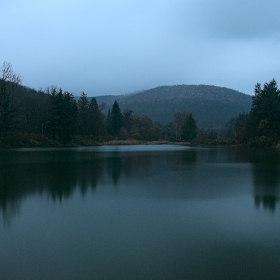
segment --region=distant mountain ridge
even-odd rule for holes
[[[133,94],[121,95],[117,95],[97,96],[96,98],[99,104],[104,102],[106,104],[104,114],[112,107],[113,102],[116,100],[122,110],[127,109],[133,110],[135,113],[148,115],[154,121],[165,125],[174,120],[174,113],[180,111],[186,111],[194,114],[199,127],[206,128],[211,127],[215,129],[221,128],[229,119],[237,116],[241,113],[246,113],[250,111],[252,100],[252,96],[228,88],[209,85],[176,85],[172,86],[161,86]]]

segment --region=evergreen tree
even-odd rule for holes
[[[112,123],[111,119],[112,121],[111,115],[111,111],[109,108],[106,118],[106,130],[107,134],[111,135],[112,133]]]
[[[112,107],[111,114],[110,118],[111,128],[112,135],[117,136],[119,131],[123,124],[123,116],[121,112],[120,108],[117,102],[118,101],[115,101]]]
[[[119,132],[119,137],[123,140],[130,138],[131,134],[131,131],[133,123],[133,111],[128,109],[125,109],[123,113],[123,125]]]
[[[62,133],[59,134],[60,140],[61,138],[62,143],[69,143],[72,139],[76,132],[77,124],[77,104],[72,94],[68,92],[64,92],[64,112],[63,110],[64,116],[64,130],[63,128]]]
[[[182,140],[191,142],[194,138],[198,137],[197,136],[197,125],[195,120],[192,114],[190,113],[186,118],[182,128]]]
[[[261,89],[261,84],[256,84],[255,89],[255,94],[252,99],[252,105],[250,115],[251,117],[252,129],[251,133],[257,137],[265,137],[269,141],[274,142],[279,140],[280,136],[280,92],[278,88],[275,80],[273,78],[269,83],[265,83]]]
[[[173,127],[176,141],[178,141],[182,140],[183,131],[183,127],[186,120],[189,115],[186,111],[182,111],[184,112],[177,112],[174,114],[174,118],[175,118]]]
[[[56,135],[61,143],[66,144],[70,142],[75,133],[77,124],[77,105],[73,95],[68,92],[63,93],[61,89],[57,90],[56,88],[52,88],[49,93],[50,105],[49,113],[48,130],[52,135],[54,140],[56,139]]]
[[[128,109],[125,109],[123,113],[123,126],[126,130],[129,134],[130,133],[132,126],[132,117],[133,111]]]
[[[78,101],[78,133],[83,136],[86,135],[88,135],[90,132],[90,123],[89,125],[90,120],[89,105],[89,101],[86,94],[83,92],[82,92],[79,100]]]
[[[27,132],[30,136],[31,133],[40,134],[44,133],[45,131],[47,119],[48,102],[49,100],[47,95],[41,92],[39,92],[24,97],[21,103],[21,105],[18,111],[19,113],[19,123],[17,127],[23,132]]]
[[[103,110],[104,105],[99,106],[95,97],[94,96],[91,100],[89,108],[89,115],[90,119],[89,121],[90,129],[90,133],[92,136],[94,140],[99,140],[100,135],[102,135],[104,130],[104,117],[102,113],[102,108]]]

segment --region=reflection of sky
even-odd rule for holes
[[[57,149],[32,152],[27,150],[5,158],[0,153],[1,177],[9,181],[7,188],[1,189],[1,207],[8,205],[20,206],[18,215],[13,215],[11,224],[0,226],[0,270],[2,279],[178,279],[273,279],[280,274],[280,244],[279,240],[280,226],[280,208],[276,207],[273,213],[255,207],[253,195],[260,187],[264,194],[273,187],[277,192],[278,173],[261,168],[267,165],[263,157],[257,157],[253,160],[242,153],[241,158],[236,148],[218,148],[208,149],[173,146],[111,146],[88,148],[70,149]],[[275,175],[274,180],[265,180],[266,175]],[[277,167],[279,158],[275,157],[273,162]],[[14,188],[15,194],[7,191]],[[268,181],[274,185],[265,185]]]
[[[219,199],[187,200],[160,198],[131,197],[115,195],[106,196],[89,194],[83,198],[76,189],[73,196],[59,204],[49,203],[43,196],[42,199],[29,197],[22,209],[21,217],[15,220],[10,228],[0,232],[1,261],[0,266],[1,274],[12,279],[29,279],[33,278],[56,279],[109,279],[175,279],[185,279],[271,279],[280,273],[279,242],[280,225],[278,211],[273,215],[268,212],[256,212],[249,197],[244,196]]]
[[[206,148],[169,145],[137,145],[135,146],[109,146],[54,149],[13,149],[0,151],[0,207],[6,218],[11,217],[20,212],[20,203],[23,198],[36,193],[45,194],[52,200],[56,202],[69,199],[74,193],[77,187],[84,197],[92,190],[95,195],[152,198],[159,199],[163,198],[185,200],[227,198],[245,196],[249,196],[257,208],[263,207],[274,211],[278,202],[280,179],[278,169],[279,158],[277,153],[269,152],[258,152],[246,149],[234,147],[224,147]]]
[[[165,169],[159,170],[154,174],[142,174],[137,179],[133,178],[125,178],[121,180],[118,185],[118,188],[120,192],[142,195],[165,197],[184,198],[184,199],[210,197],[214,198],[216,197],[247,194],[251,193],[252,185],[252,178],[248,174],[248,170],[250,170],[250,165],[248,164],[247,170],[237,168],[234,170],[229,170],[225,167],[217,169],[205,164],[197,164],[189,169],[173,170],[169,170],[167,164]],[[97,190],[103,192],[102,187]]]
[[[161,197],[185,199],[198,198],[211,198],[227,196],[235,196],[247,194],[251,194],[252,190],[251,163],[216,163],[214,164],[200,161],[199,154],[195,162],[191,162],[176,164],[176,156],[169,154],[164,158],[159,158],[147,168],[140,169],[136,175],[126,177],[122,172],[119,179],[117,186],[119,194],[128,195]],[[96,192],[99,193],[107,192],[109,190],[103,186],[97,186]]]

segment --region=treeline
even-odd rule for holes
[[[148,116],[141,116],[135,113],[130,110],[126,110],[122,113],[116,100],[106,116],[103,112],[104,104],[99,105],[94,97],[89,99],[84,91],[77,102],[71,93],[55,87],[50,87],[42,94],[22,96],[18,94],[14,94],[15,98],[12,98],[9,92],[15,93],[15,91],[10,91],[10,84],[6,83],[2,83],[2,88],[0,94],[1,105],[0,114],[0,146],[28,146],[45,145],[50,146],[69,145],[91,145],[100,142],[115,139],[127,139],[131,138],[148,141],[161,139],[162,133],[161,127],[153,123]],[[9,106],[2,106],[6,99]]]
[[[239,143],[255,147],[261,147],[266,146],[268,147],[275,146],[279,143],[280,137],[280,91],[274,78],[270,82],[264,83],[263,88],[259,82],[255,86],[255,94],[252,98],[252,104],[250,112],[247,114],[244,113],[235,118],[226,123],[226,133],[225,137],[235,139]]]
[[[4,63],[1,71],[0,86],[0,146],[48,146],[71,145],[90,145],[110,140],[117,139],[125,140],[130,139],[134,139],[144,141],[155,141],[165,139],[168,137],[175,140],[180,140],[190,141],[195,138],[197,129],[195,120],[191,114],[183,113],[179,113],[174,122],[169,126],[168,133],[164,133],[160,124],[152,121],[148,115],[140,115],[127,108],[122,112],[117,101],[114,102],[111,108],[107,112],[103,112],[105,104],[98,104],[95,97],[91,98],[87,97],[86,93],[82,92],[78,100],[74,98],[73,94],[56,87],[49,87],[44,91],[34,91],[21,86],[21,76],[14,74],[11,63]]]
[[[227,122],[223,130],[217,131],[210,126],[206,129],[198,128],[196,119],[192,113],[182,111],[174,113],[174,120],[164,127],[158,122],[153,122],[149,115],[142,115],[127,108],[122,111],[116,99],[107,112],[104,112],[105,103],[99,104],[95,97],[89,99],[83,91],[77,101],[72,94],[57,87],[49,87],[43,91],[37,91],[21,86],[21,76],[14,73],[11,64],[4,62],[0,78],[0,146],[49,146],[72,145],[92,145],[115,139],[124,140],[134,139],[142,141],[150,141],[165,140],[173,142],[180,141],[191,142],[195,144],[243,144],[253,146],[275,146],[280,140],[280,92],[274,79],[262,86],[258,83],[255,87],[255,94],[252,98],[252,105],[249,113],[243,113]]]

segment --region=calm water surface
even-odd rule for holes
[[[152,146],[108,146],[84,148],[50,149],[22,149],[0,150],[0,279],[169,279],[280,279],[280,153],[273,150],[251,150],[235,147],[195,148],[168,145]]]

